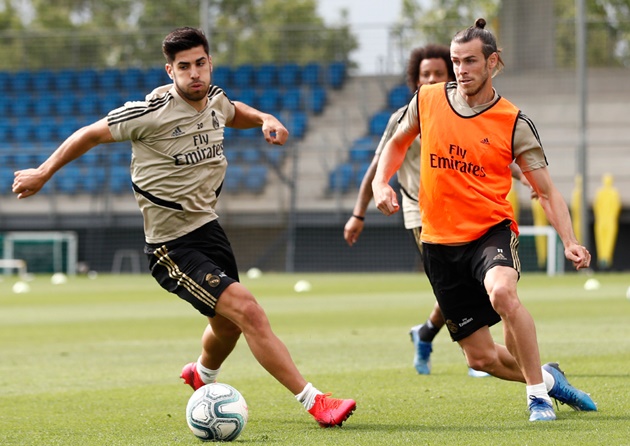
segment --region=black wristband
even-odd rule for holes
[[[364,216],[360,216],[355,214],[352,214],[352,218],[353,217],[361,221],[364,221],[365,219],[365,217]]]

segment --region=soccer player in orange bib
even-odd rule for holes
[[[541,363],[533,318],[520,301],[517,292],[520,264],[517,252],[518,229],[511,205],[506,198],[511,188],[511,162],[516,161],[544,208],[549,221],[557,231],[564,245],[566,258],[578,269],[589,267],[591,254],[576,241],[566,203],[550,178],[544,153],[534,124],[510,102],[498,95],[492,85],[492,77],[504,65],[494,35],[485,28],[485,19],[478,19],[474,25],[456,34],[451,42],[450,51],[457,82],[422,86],[413,98],[395,133],[383,150],[372,185],[377,208],[387,216],[399,211],[396,194],[388,182],[400,166],[410,143],[421,134],[421,167],[420,206],[422,210],[422,236],[424,265],[452,339],[460,344],[470,367],[484,371],[498,378],[525,383],[530,422],[556,420],[551,397],[577,410],[594,411],[598,408],[588,394],[570,385],[557,363]],[[489,327],[501,321],[506,346],[494,343]]]

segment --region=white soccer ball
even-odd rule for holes
[[[262,276],[262,272],[259,268],[253,267],[247,271],[247,277],[251,279],[257,279],[261,277]]]
[[[594,278],[590,278],[589,280],[588,278],[584,284],[584,289],[588,291],[592,291],[600,289],[601,285],[599,281],[598,280]]]
[[[195,436],[204,441],[231,441],[237,438],[243,430],[248,420],[248,408],[245,400],[238,390],[231,386],[223,383],[212,383],[204,386],[195,391],[189,400],[186,409],[186,417],[188,425]]]
[[[22,281],[18,281],[13,285],[12,290],[15,294],[24,294],[30,292],[30,285],[27,283]]]
[[[59,285],[64,284],[68,281],[67,276],[63,273],[54,273],[51,277],[51,283],[54,285]]]
[[[303,292],[307,292],[311,291],[312,287],[309,281],[305,280],[300,280],[294,284],[294,291],[299,293]]]

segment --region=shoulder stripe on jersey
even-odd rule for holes
[[[539,144],[542,148],[542,143],[541,143],[539,135],[535,126],[532,120],[520,111],[519,115],[519,119],[520,119],[527,123]]]
[[[108,124],[115,124],[140,117],[164,107],[169,101],[173,99],[171,93],[167,93],[162,97],[152,99],[147,102],[138,102],[137,105],[126,107],[120,111],[108,115]]]
[[[208,98],[210,99],[221,94],[225,94],[225,92],[219,87],[215,85],[211,85],[208,92]]]
[[[132,181],[132,187],[134,191],[143,196],[150,201],[155,204],[159,206],[181,211],[183,208],[181,204],[174,202],[161,199],[155,196],[148,192],[143,190]]]

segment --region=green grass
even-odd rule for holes
[[[320,429],[289,393],[257,364],[243,340],[224,365],[220,379],[240,389],[250,406],[250,421],[237,443],[251,445],[426,445],[630,444],[630,301],[626,297],[630,274],[596,274],[602,286],[597,292],[582,289],[587,276],[576,273],[554,278],[525,274],[519,286],[520,296],[536,320],[542,361],[559,361],[573,384],[591,393],[600,408],[597,413],[579,413],[560,405],[556,423],[528,423],[524,385],[491,378],[469,379],[462,354],[444,331],[434,342],[433,375],[419,377],[411,365],[413,352],[407,332],[410,326],[424,321],[434,302],[427,280],[422,274],[268,274],[257,280],[244,280],[268,312],[275,332],[285,341],[304,376],[321,390],[356,399],[359,408],[341,429]],[[13,294],[14,277],[5,276],[0,283],[0,445],[199,445],[185,423],[184,409],[191,392],[177,377],[183,364],[197,358],[204,320],[192,307],[160,289],[150,276],[100,276],[95,280],[77,276],[62,285],[51,285],[48,276],[36,276],[28,294]],[[292,284],[303,278],[313,283],[310,293],[294,293]],[[492,332],[501,339],[501,327],[495,327]]]

